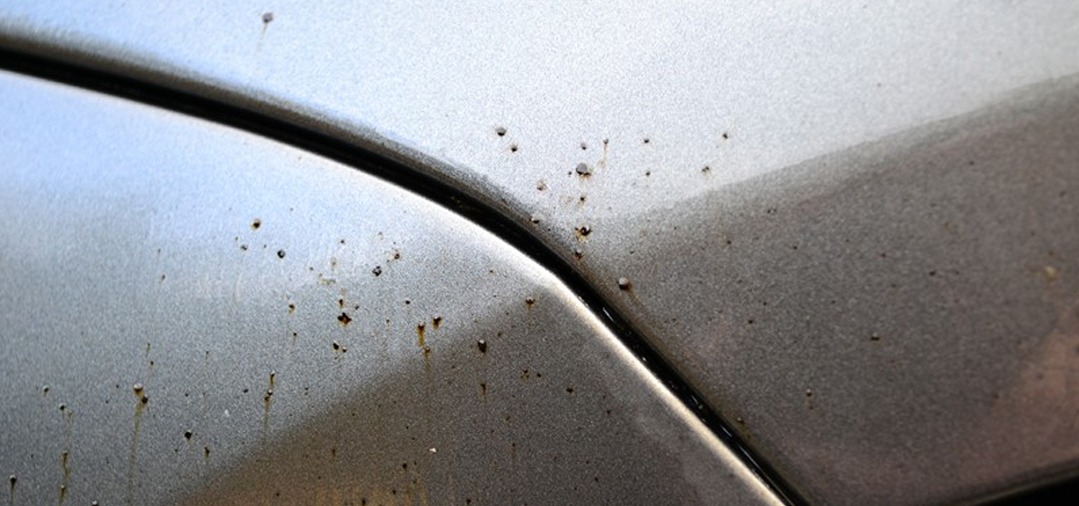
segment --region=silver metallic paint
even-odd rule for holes
[[[6,352],[0,355],[0,470],[16,477],[9,491],[11,504],[161,504],[362,504],[533,504],[578,502],[778,503],[768,490],[597,321],[567,288],[546,271],[484,230],[429,202],[350,168],[257,136],[126,101],[7,73],[0,73],[0,217],[0,339]]]
[[[975,498],[1076,469],[1074,378],[1067,348],[1076,333],[1071,315],[1077,259],[1075,123],[1070,117],[1079,62],[1079,4],[1060,1],[1028,3],[910,2],[890,6],[836,2],[771,7],[758,3],[557,4],[534,7],[488,1],[439,7],[398,3],[359,6],[334,3],[0,5],[0,35],[5,45],[102,66],[242,104],[331,133],[454,181],[522,221],[536,221],[537,234],[572,260],[579,250],[581,272],[608,295],[737,428],[809,498],[830,502],[914,503]],[[593,167],[587,179],[573,171],[583,161]],[[619,277],[631,281],[631,292],[618,288]]]

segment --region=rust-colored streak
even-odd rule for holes
[[[137,460],[137,450],[143,412],[148,403],[149,398],[142,384],[140,383],[135,383],[132,389],[136,399],[131,447],[129,457],[127,476],[127,485],[126,504],[134,504],[135,471]]]

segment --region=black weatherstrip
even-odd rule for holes
[[[598,293],[572,265],[545,244],[524,225],[513,220],[482,200],[419,170],[359,148],[345,140],[276,117],[218,100],[104,70],[0,47],[0,68],[111,95],[178,112],[244,130],[315,153],[375,176],[420,195],[468,219],[496,235],[552,272],[583,300],[586,305],[640,360],[682,402],[758,476],[787,504],[799,505],[807,502],[773,468],[759,458],[715,411],[701,401],[702,397],[650,346],[623,316]]]

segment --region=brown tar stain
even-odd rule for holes
[[[590,226],[586,225],[582,225],[575,228],[574,231],[576,236],[578,240],[584,240],[587,236],[591,234],[592,230]]]
[[[132,388],[133,393],[137,399],[135,404],[134,425],[130,450],[127,474],[127,487],[126,502],[133,505],[134,497],[135,474],[137,459],[137,450],[143,413],[149,399],[141,383],[135,383]],[[147,347],[147,352],[149,352],[149,343]]]
[[[343,312],[336,318],[342,325],[347,327],[351,323],[352,319],[347,313]],[[342,308],[343,306],[343,300],[342,302]]]
[[[66,498],[68,485],[70,478],[70,469],[68,464],[69,460],[69,452],[65,450],[61,454],[62,482],[60,486],[60,492],[59,503],[62,504]]]
[[[268,420],[273,397],[276,377],[276,371],[271,371],[269,375],[269,380],[268,387],[263,396],[264,408],[264,415],[262,421],[262,440],[265,445],[268,431]]]

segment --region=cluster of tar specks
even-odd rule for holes
[[[495,135],[501,140],[509,144],[503,144],[504,148],[507,149],[510,154],[515,154],[520,150],[520,146],[518,142],[511,140],[509,140],[507,136],[509,132],[507,128],[503,126],[495,126],[494,131]]]
[[[251,241],[242,240],[241,236],[237,235],[233,239],[240,251],[245,253],[253,249],[257,249],[270,251],[280,260],[284,260],[287,255],[287,251],[283,248],[270,248],[270,245],[266,243],[261,244],[259,248],[255,248]],[[252,219],[249,226],[252,232],[259,232],[263,226],[263,221],[257,217]],[[166,276],[162,275],[160,280],[164,281]]]
[[[154,361],[167,362],[159,349],[157,358],[152,354],[151,343],[147,342],[145,356],[148,366],[147,373],[136,376],[131,382],[116,384],[117,392],[125,394],[124,410],[129,410],[130,450],[127,469],[127,496],[136,502],[143,484],[139,479],[146,466],[147,448],[140,448],[141,432],[150,433],[146,422],[174,409],[181,393],[185,399],[191,393],[182,389],[155,389],[153,368],[162,366]],[[226,388],[237,402],[243,404],[262,401],[262,442],[268,442],[271,411],[277,408],[278,401],[287,401],[290,390],[278,388],[282,377],[278,370],[267,368],[260,373],[263,383],[232,384]],[[360,307],[350,300],[346,291],[338,285],[333,288],[332,309],[327,315],[339,329],[323,332],[322,339],[329,340],[336,359],[342,358],[349,350],[344,343],[358,336],[357,325],[369,317],[352,311]],[[214,443],[213,430],[200,426],[197,413],[195,418],[184,417],[176,420],[172,431],[176,454],[186,453],[198,456],[199,465],[209,465],[211,457],[221,450]],[[436,339],[440,332],[457,330],[455,315],[423,308],[409,300],[398,299],[395,304],[411,305],[411,311],[422,311],[428,315],[415,325],[419,347],[425,359],[438,352]],[[491,364],[513,358],[513,354],[506,354],[512,347],[500,347],[499,343],[507,343],[502,331],[478,338],[473,337],[445,345],[465,345],[455,351],[459,354],[465,350],[477,364]],[[317,304],[293,294],[282,294],[277,303],[287,325],[297,325],[293,318],[301,314],[310,322],[313,313],[324,311],[327,301],[321,300]],[[555,389],[567,396],[581,396],[581,386],[562,381],[555,383],[536,367],[530,365],[509,371],[520,381],[543,384]],[[405,258],[408,254],[395,246],[385,252],[385,257],[377,259],[381,274],[360,270],[355,274],[364,276],[369,283],[383,282],[394,271],[386,267]],[[513,306],[509,306],[507,314],[519,314],[527,325],[526,315],[534,315],[534,308],[544,305],[541,295],[523,293],[516,296]],[[482,397],[508,395],[503,383],[486,376],[467,383],[470,389],[478,388]],[[63,495],[70,494],[67,476],[70,469],[78,474],[79,462],[72,466],[69,461],[69,449],[61,454],[64,479],[57,485]],[[57,385],[41,384],[34,387],[40,397],[55,401],[62,389],[57,389]],[[274,224],[259,218],[242,224],[254,233],[264,232]],[[52,404],[69,419],[73,411],[67,403]],[[290,342],[295,345],[313,344],[317,340],[301,338]],[[279,259],[292,264],[298,263],[303,255],[296,255]],[[220,363],[210,359],[211,351],[205,349],[206,365]],[[18,477],[11,475],[11,489],[15,490]],[[453,366],[448,358],[442,366],[461,367],[460,363]],[[344,246],[346,241],[335,237],[333,241]],[[234,416],[243,410],[230,406]],[[351,341],[354,346],[363,346],[362,341]],[[263,261],[277,262],[271,255]],[[318,346],[325,346],[326,341],[318,340]],[[495,269],[491,267],[488,272],[495,276]],[[143,355],[140,345],[138,355]],[[200,357],[204,350],[197,350]],[[203,398],[209,394],[203,390]],[[117,397],[111,397],[115,405]],[[494,394],[489,394],[490,385]],[[308,389],[304,387],[304,396]]]
[[[632,176],[616,167],[609,166],[608,158],[613,144],[610,138],[603,138],[596,144],[584,138],[569,147],[579,159],[571,165],[561,169],[568,178],[578,180],[577,184],[558,183],[559,195],[550,195],[563,205],[571,205],[569,212],[557,212],[557,216],[565,216],[576,223],[569,226],[569,230],[562,229],[566,222],[557,218],[549,223],[538,210],[526,215],[530,224],[548,234],[559,236],[566,233],[579,244],[595,229],[588,210],[595,209],[605,209],[610,212],[610,207],[601,207],[605,202],[589,200],[588,188],[602,188],[603,181],[612,178],[621,178],[620,186],[626,184],[625,178]],[[718,166],[714,163],[704,163],[688,170],[677,171],[666,167],[645,168],[638,176],[649,179],[658,174],[670,175],[680,173],[691,174],[696,173],[698,177],[711,175]],[[663,145],[648,134],[637,138],[637,148],[624,140],[619,143],[623,148],[652,150]],[[534,181],[535,191],[542,195],[552,194],[551,182],[559,179],[554,173]],[[570,245],[569,258],[576,261],[586,261],[588,244]],[[496,125],[493,130],[496,139],[505,139],[512,133],[506,125]],[[718,133],[715,140],[716,147],[731,141],[732,135],[725,130]],[[550,211],[555,206],[541,205],[544,211]],[[605,196],[608,192],[596,191],[598,195]],[[645,188],[659,188],[647,184]],[[511,145],[516,148],[517,142]]]

